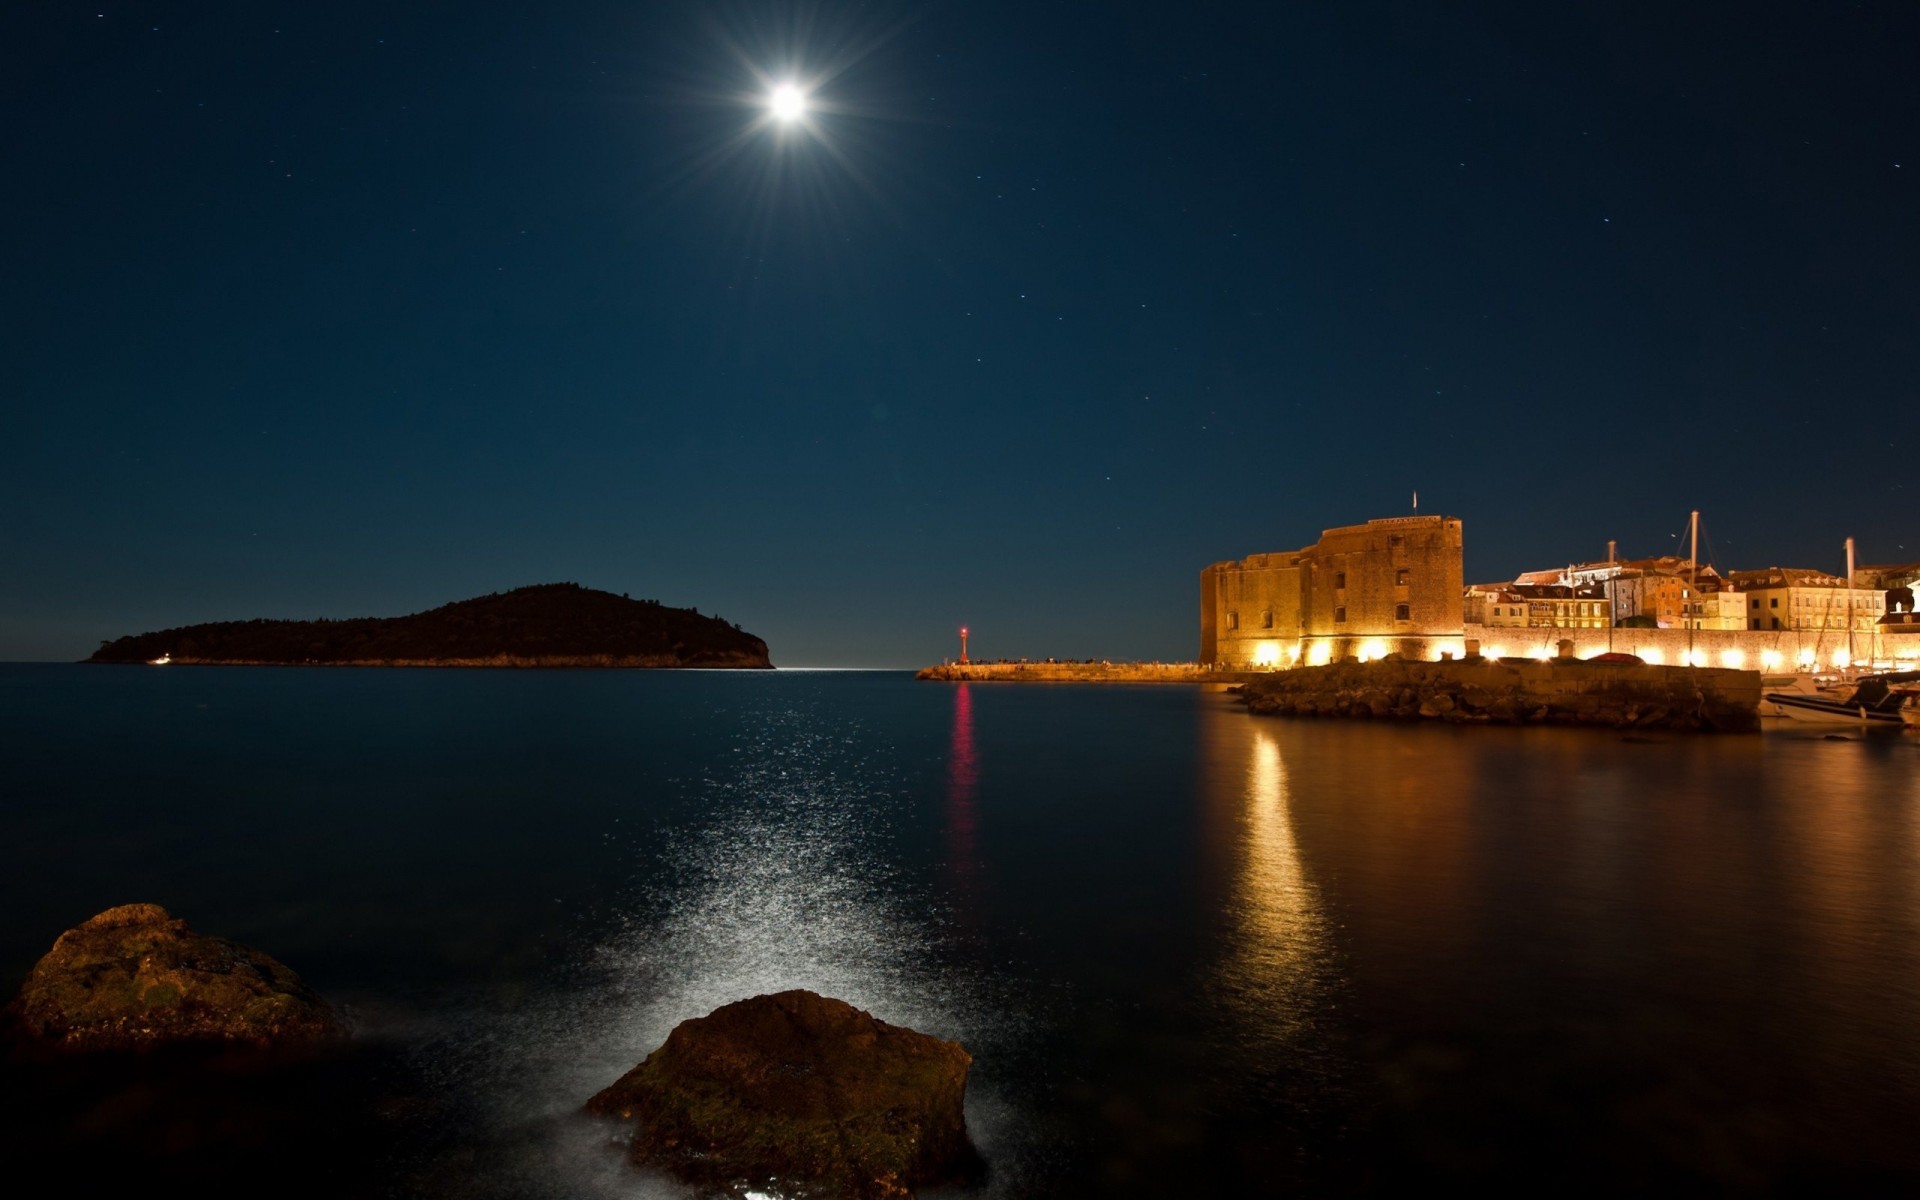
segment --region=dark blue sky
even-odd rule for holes
[[[981,654],[1186,658],[1196,651],[1198,570],[1211,561],[1309,543],[1321,528],[1421,508],[1465,518],[1470,580],[1623,551],[1665,553],[1697,506],[1719,566],[1840,565],[1848,534],[1866,562],[1920,559],[1913,479],[1920,442],[1920,20],[1912,3],[1516,6],[965,3],[918,7],[773,4],[29,4],[1,17],[0,659],[83,657],[103,637],[214,618],[396,614],[525,583],[567,580],[718,612],[767,638],[782,665],[907,665],[939,659],[965,621]],[[757,72],[820,76],[812,134],[756,128]]]

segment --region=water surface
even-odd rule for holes
[[[1915,1184],[1920,1164],[1920,739],[1899,734],[1840,741],[1788,734],[1627,740],[1616,733],[1255,719],[1199,686],[922,685],[901,674],[417,671],[0,667],[0,877],[8,881],[0,980],[9,991],[59,931],[112,904],[153,900],[202,928],[263,947],[352,1009],[377,1057],[366,1144],[336,1146],[337,1194],[667,1196],[677,1188],[626,1168],[577,1105],[641,1058],[679,1021],[756,993],[806,986],[967,1045],[977,1057],[968,1118],[990,1168],[973,1195],[1165,1195],[1192,1190],[1363,1194],[1414,1184],[1685,1184],[1734,1191]]]

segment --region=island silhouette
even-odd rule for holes
[[[107,641],[86,662],[95,663],[427,667],[772,668],[766,642],[715,616],[562,582],[524,587],[452,603],[410,615],[387,618],[226,621],[149,632]]]

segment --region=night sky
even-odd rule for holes
[[[1673,552],[1693,507],[1719,567],[1842,566],[1849,534],[1865,563],[1920,559],[1914,480],[1920,432],[1920,5],[1891,4],[1495,5],[926,4],[13,4],[1,18],[0,659],[80,659],[104,637],[211,619],[397,614],[528,583],[566,580],[718,613],[767,638],[780,665],[913,665],[956,652],[954,627],[972,625],[975,655],[1190,659],[1197,650],[1198,571],[1209,562],[1309,544],[1322,528],[1420,509],[1464,518],[1469,581],[1605,555]],[[803,124],[768,122],[767,86],[791,78],[813,89]]]

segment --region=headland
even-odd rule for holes
[[[336,620],[256,620],[209,623],[134,635],[107,642],[86,661],[91,663],[280,666],[771,669],[766,642],[715,616],[565,583],[530,586],[453,603],[404,617]]]

